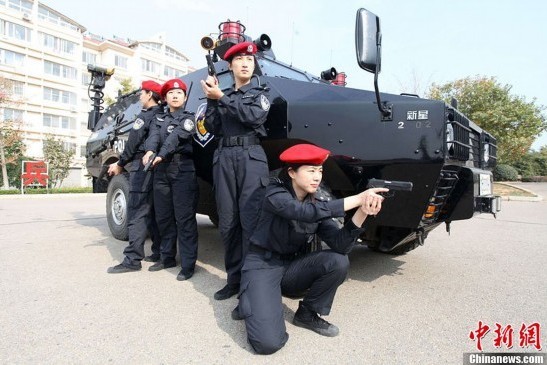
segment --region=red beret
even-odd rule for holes
[[[185,93],[186,95],[187,88],[186,84],[184,82],[177,78],[178,79],[172,79],[165,82],[161,88],[161,97],[164,98],[168,91],[169,91],[173,89],[182,89]]]
[[[161,93],[161,91],[162,85],[154,81],[148,80],[146,81],[142,81],[141,85],[141,89],[144,90],[151,91],[158,94],[159,96]]]
[[[328,157],[330,153],[330,151],[311,144],[297,144],[287,149],[279,155],[280,160],[289,164],[312,165],[322,165]]]
[[[251,42],[243,42],[235,45],[228,49],[224,55],[224,60],[228,61],[232,61],[231,60],[234,56],[243,54],[244,55],[254,55],[257,51],[257,45]]]

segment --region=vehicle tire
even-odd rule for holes
[[[126,176],[122,174],[112,177],[108,187],[107,191],[106,208],[108,226],[114,238],[121,240],[126,241],[128,240],[128,231],[127,208],[129,200],[129,182]]]

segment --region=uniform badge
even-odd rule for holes
[[[247,50],[248,53],[252,53],[253,51],[253,47],[252,45],[248,45]]]
[[[213,140],[214,135],[206,129],[205,124],[205,115],[207,107],[207,103],[202,103],[197,109],[195,116],[196,132],[193,137],[194,139],[200,146],[205,147],[209,142]]]
[[[194,122],[190,119],[185,119],[183,123],[183,126],[185,130],[189,132],[193,130],[194,128]]]
[[[140,118],[137,118],[134,123],[133,128],[133,129],[138,130],[144,125],[144,121]]]
[[[173,88],[180,88],[180,87],[179,83],[175,81],[173,85]]]
[[[174,130],[175,126],[173,125],[169,125],[167,128],[167,132],[170,133]]]
[[[262,94],[260,97],[260,100],[261,106],[264,111],[268,111],[270,107],[270,103],[266,96]]]

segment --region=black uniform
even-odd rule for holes
[[[337,288],[345,279],[349,265],[348,253],[363,230],[359,228],[350,220],[341,229],[331,218],[344,216],[343,200],[319,201],[310,198],[303,202],[298,201],[293,190],[277,180],[268,186],[256,232],[251,236],[251,245],[243,267],[239,300],[239,314],[245,321],[249,342],[257,352],[267,354],[272,353],[283,347],[288,338],[283,316],[282,295],[297,296],[309,289],[303,300],[303,305],[320,314],[327,315],[330,311]],[[302,254],[316,233],[331,249]]]
[[[129,133],[128,140],[117,164],[123,167],[131,162],[130,173],[130,184],[129,201],[127,206],[128,228],[129,244],[124,250],[125,257],[122,265],[132,268],[141,268],[141,261],[144,257],[144,245],[149,232],[152,240],[152,254],[159,254],[161,239],[155,219],[153,204],[152,183],[152,178],[146,178],[147,173],[143,171],[144,167],[141,160],[145,152],[144,147],[145,141],[149,134],[151,123],[154,123],[155,115],[161,110],[161,106],[154,106],[147,109],[143,109],[135,121],[133,127]]]
[[[247,84],[236,90],[232,89],[225,91],[225,95],[219,100],[208,99],[206,117],[207,124],[220,139],[218,148],[213,156],[213,174],[215,195],[219,217],[219,229],[225,248],[225,263],[228,285],[233,286],[239,285],[243,260],[248,248],[248,241],[256,225],[269,173],[266,154],[260,144],[260,137],[266,137],[265,123],[270,105],[265,88]],[[266,179],[263,183],[260,178]]]
[[[165,264],[174,264],[178,245],[182,269],[187,272],[193,272],[197,258],[198,238],[196,212],[199,195],[193,159],[192,135],[196,132],[192,114],[181,109],[173,114],[169,112],[156,116],[156,122],[146,143],[146,151],[153,151],[164,160],[155,167],[154,182],[154,194],[156,217],[162,238],[161,249],[161,261]]]

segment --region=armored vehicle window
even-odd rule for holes
[[[134,120],[138,114],[141,110],[141,104],[137,96],[136,102],[134,98],[129,99],[131,100],[126,99],[121,102],[114,104],[107,108],[97,124],[94,130],[99,130],[103,128],[108,125],[111,125],[121,117],[120,113],[124,113],[123,116],[123,121],[119,120],[120,124],[124,121]]]
[[[314,80],[303,72],[293,69],[286,65],[281,64],[267,59],[260,59],[259,64],[262,71],[263,75],[273,77],[281,77],[295,80],[304,81],[312,81]]]
[[[125,111],[123,117],[123,121],[119,121],[119,123],[124,123],[130,121],[134,121],[142,109],[142,106],[140,102],[137,102],[130,105],[129,106]],[[130,126],[129,129],[131,128]]]

